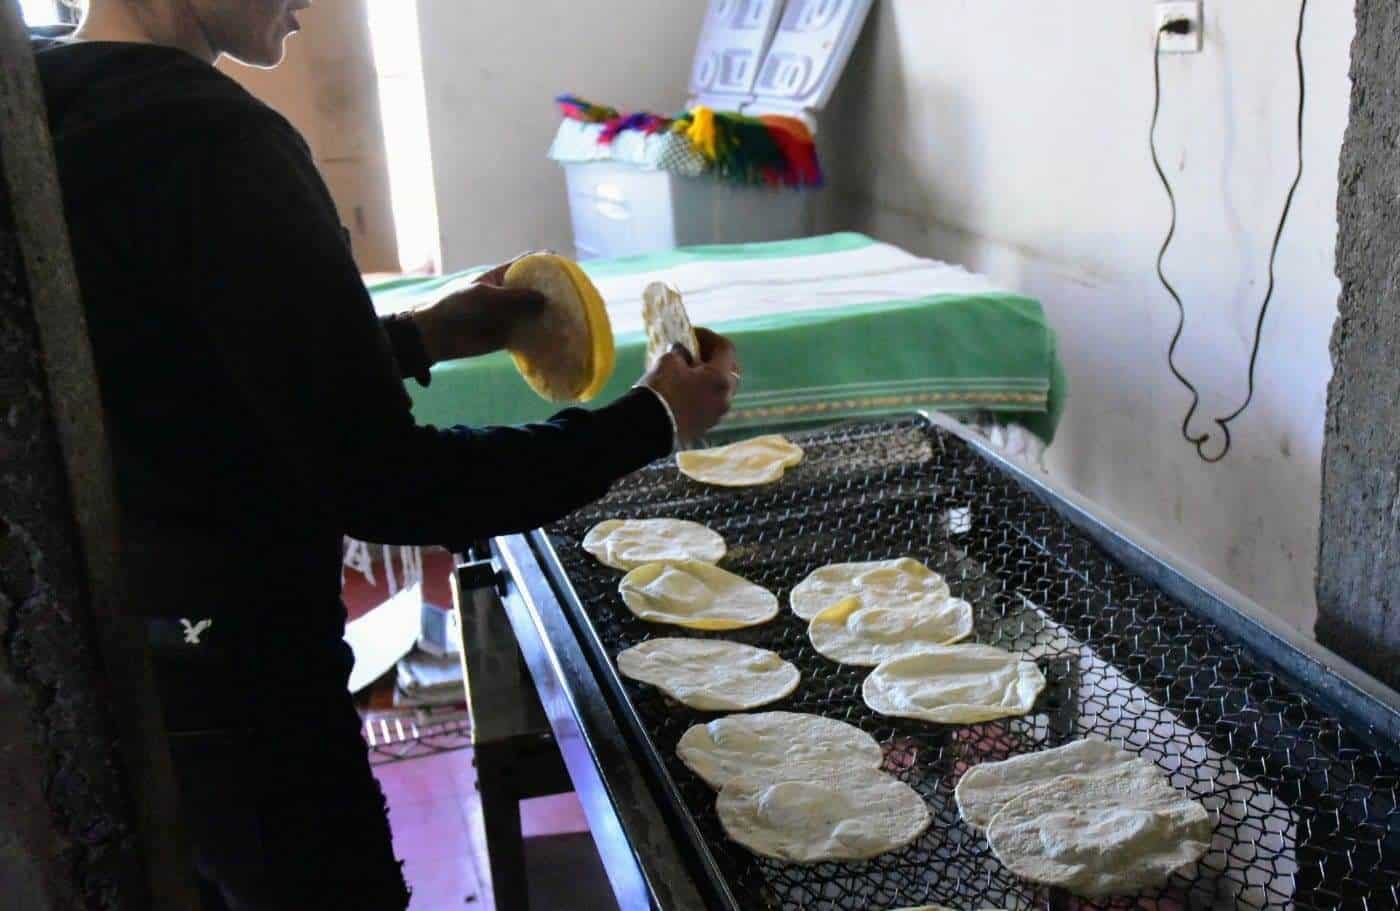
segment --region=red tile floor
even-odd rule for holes
[[[410,911],[429,911],[490,906],[478,885],[478,870],[485,861],[484,850],[475,842],[473,817],[481,811],[471,749],[462,750],[376,766],[375,771],[389,804],[396,854],[404,863],[405,875],[414,893]],[[605,911],[616,908],[578,800],[572,793],[526,801],[521,806],[531,893],[531,911],[553,911],[566,908]],[[344,594],[352,619],[388,597],[383,571],[375,571],[377,585],[370,586],[360,574],[347,570]],[[448,576],[452,566],[450,556],[441,552],[424,552],[424,596],[430,603],[451,604]]]

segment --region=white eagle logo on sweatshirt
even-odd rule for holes
[[[186,644],[195,645],[201,644],[201,636],[212,626],[213,620],[209,619],[200,620],[198,623],[193,624],[187,619],[181,619],[180,622],[184,629],[184,640]]]

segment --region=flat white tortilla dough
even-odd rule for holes
[[[720,447],[682,452],[677,455],[677,464],[682,474],[700,482],[717,486],[734,487],[757,486],[776,482],[782,478],[787,469],[800,463],[803,458],[803,451],[780,435],[767,435]]]
[[[1135,761],[1135,756],[1119,747],[1099,740],[1085,739],[1044,751],[1016,756],[1003,761],[980,764],[967,771],[958,782],[955,792],[956,800],[963,819],[976,830],[985,829],[997,811],[1015,797],[1067,775],[1082,775],[1115,768]]]
[[[718,533],[698,523],[675,519],[610,519],[595,525],[585,536],[582,547],[606,566],[627,571],[649,563],[692,560],[711,564],[718,563],[726,554],[726,541]]]
[[[779,611],[778,599],[771,592],[739,576],[709,564],[691,560],[672,563],[648,563],[631,571],[620,581],[619,590],[626,606],[640,619],[702,630],[729,630],[759,625],[773,619]]]
[[[929,647],[917,653],[881,663],[865,680],[861,691],[868,707],[882,715],[951,724],[971,724],[1028,713],[1047,681],[1034,662],[1025,657],[986,645],[956,645],[944,647]]]
[[[884,760],[882,750],[873,737],[848,723],[815,715],[776,711],[755,714],[733,715],[692,726],[681,737],[676,749],[678,757],[712,788],[719,789],[736,776],[776,773],[799,766],[814,766],[878,769]]]
[[[620,653],[617,658],[618,671],[629,678],[655,686],[684,705],[703,711],[744,711],[777,701],[792,693],[798,686],[800,674],[796,668],[771,651],[729,641],[673,638],[658,638],[641,643]]]
[[[790,598],[791,609],[801,618],[810,621],[823,610],[850,597],[861,597],[864,606],[900,607],[917,603],[940,602],[950,597],[950,590],[942,577],[918,561],[908,558],[889,560],[833,564],[822,567],[810,574],[792,590]]]
[[[1139,759],[1115,769],[1062,777],[1010,800],[993,818],[986,833],[993,852],[1012,873],[1029,881],[1063,887],[1076,894],[1092,898],[1135,893],[1162,885],[1172,873],[1197,861],[1207,852],[1213,832],[1213,819],[1201,804],[1171,787],[1150,761]]]
[[[929,825],[931,815],[921,795],[899,780],[880,771],[831,768],[824,773],[786,780],[772,775],[741,776],[731,780],[721,790],[715,808],[728,837],[756,854],[798,863],[846,860],[866,860],[901,847],[917,839]]]
[[[827,608],[813,618],[809,626],[809,637],[817,653],[839,663],[861,666],[876,666],[884,661],[921,651],[931,646],[950,645],[966,638],[974,631],[972,606],[960,599],[946,598],[940,601],[917,602],[909,606],[883,605],[864,606],[861,597],[851,597]]]
[[[646,364],[648,369],[675,344],[681,344],[693,358],[698,360],[700,348],[698,339],[684,306],[681,294],[673,287],[661,282],[654,282],[643,290],[643,318],[647,340]]]

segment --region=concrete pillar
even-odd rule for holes
[[[1357,30],[1350,64],[1353,81],[1350,119],[1341,159],[1337,270],[1343,289],[1331,347],[1335,373],[1330,387],[1323,469],[1323,494],[1318,577],[1318,640],[1394,687],[1400,687],[1400,151],[1400,70],[1400,6],[1393,0],[1357,0]]]
[[[7,909],[186,909],[198,906],[189,886],[190,869],[176,830],[173,786],[139,628],[124,622],[116,511],[98,394],[37,78],[15,0],[0,0],[0,905]]]

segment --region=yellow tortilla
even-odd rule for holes
[[[556,402],[588,401],[599,392],[611,376],[615,364],[611,329],[603,300],[591,282],[577,265],[553,254],[533,254],[516,261],[506,272],[505,285],[512,288],[527,288],[540,292],[546,299],[545,309],[533,320],[518,329],[510,341],[509,350],[522,378],[544,398]]]
[[[588,290],[584,297],[588,303],[585,313],[590,329],[593,345],[593,378],[581,397],[580,401],[590,401],[601,392],[615,371],[615,341],[605,302],[583,270],[575,262],[565,259],[564,264],[571,273],[579,287]]]

